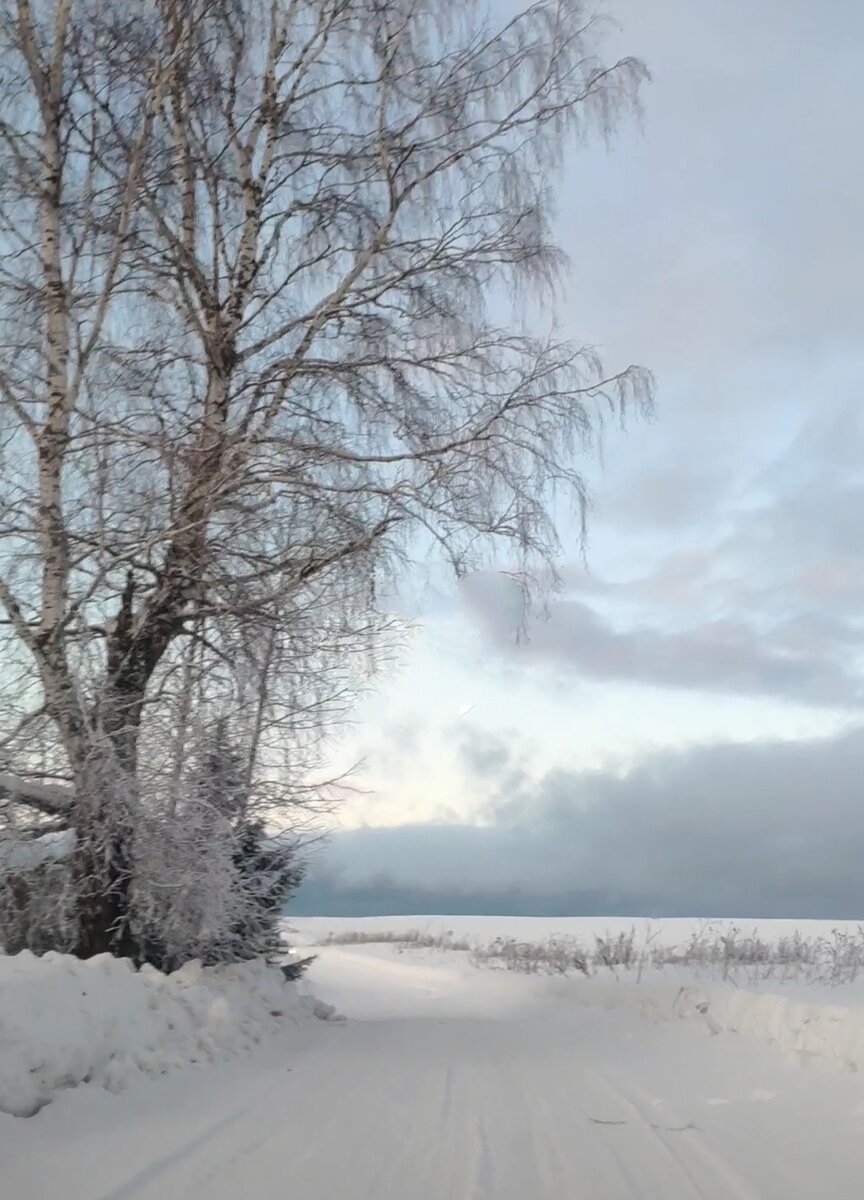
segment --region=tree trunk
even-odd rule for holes
[[[82,958],[105,952],[137,959],[140,949],[131,930],[131,892],[138,795],[138,743],[148,684],[177,627],[172,612],[152,616],[146,636],[136,640],[133,634],[134,581],[130,573],[107,649],[106,676],[90,715],[90,734],[75,757],[76,829],[79,856],[76,866],[79,932],[76,953]]]
[[[135,946],[130,927],[130,890],[132,874],[132,830],[137,788],[134,776],[122,768],[113,745],[107,741],[104,746],[91,746],[75,778],[76,797],[74,822],[77,844],[75,868],[78,928],[77,955],[83,959],[102,953],[134,957]]]

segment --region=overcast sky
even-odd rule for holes
[[[624,129],[612,149],[574,149],[561,184],[559,236],[573,263],[569,295],[560,317],[569,336],[599,346],[608,367],[647,364],[659,382],[657,419],[608,436],[603,466],[586,464],[594,495],[586,571],[575,530],[565,531],[564,591],[521,644],[513,638],[519,608],[502,577],[475,578],[462,588],[418,584],[404,602],[418,623],[401,670],[385,680],[337,757],[366,756],[365,794],[349,803],[329,850],[318,858],[296,908],[331,913],[428,911],[864,917],[864,264],[861,70],[864,65],[864,4],[849,0],[609,0],[625,29],[610,49],[643,56],[653,73],[642,128]]]

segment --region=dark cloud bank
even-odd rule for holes
[[[292,910],[299,914],[368,915],[392,913],[588,915],[858,918],[864,916],[864,729],[855,729],[838,738],[814,741],[725,745],[655,755],[625,776],[559,771],[548,774],[534,789],[501,796],[490,805],[486,826],[415,825],[347,831],[338,834],[316,863]],[[503,769],[507,755],[488,768]]]

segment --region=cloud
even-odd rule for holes
[[[564,566],[564,594],[551,600],[547,617],[535,616],[527,622],[527,637],[520,645],[513,631],[518,589],[506,576],[487,574],[463,585],[460,594],[465,608],[501,655],[522,663],[541,662],[581,677],[769,697],[818,706],[857,707],[864,697],[864,664],[859,650],[864,632],[864,554],[859,515],[864,507],[864,406],[843,392],[778,437],[761,444],[757,463],[747,457],[746,470],[730,468],[723,488],[710,468],[703,490],[694,481],[695,463],[678,464],[670,446],[665,446],[665,465],[619,473],[604,483],[604,495],[617,497],[618,524],[605,517],[595,529],[594,543],[606,553],[589,575],[576,561]],[[690,527],[673,517],[691,494]],[[634,508],[642,514],[638,521],[627,518]]]
[[[818,612],[801,612],[794,618],[778,618],[763,627],[751,613],[686,623],[683,628],[669,629],[652,621],[650,611],[637,614],[636,619],[619,623],[598,608],[573,599],[553,603],[549,616],[532,621],[526,638],[520,644],[498,637],[498,652],[516,657],[524,663],[541,661],[582,678],[635,682],[670,687],[777,697],[814,705],[857,706],[864,696],[860,675],[849,655],[849,645],[856,640],[851,629],[842,622],[833,622]],[[487,621],[486,632],[494,638],[498,633],[494,612]]]
[[[531,621],[526,644],[514,649],[523,614],[519,588],[503,574],[463,581],[459,595],[504,659],[543,664],[574,676],[771,698],[827,707],[860,705],[864,681],[855,646],[864,631],[864,550],[859,523],[864,501],[864,414],[860,381],[864,372],[864,306],[860,294],[864,239],[856,198],[864,187],[864,160],[847,151],[857,135],[853,66],[864,31],[864,7],[847,0],[789,0],[780,20],[775,7],[734,0],[707,9],[688,0],[619,0],[614,7],[624,29],[613,50],[644,55],[654,74],[641,131],[623,131],[614,154],[581,150],[565,168],[559,233],[574,262],[574,284],[565,323],[574,337],[600,343],[611,368],[636,360],[656,369],[659,378],[658,419],[621,437],[610,428],[604,470],[585,466],[596,502],[589,529],[589,580],[577,558],[578,531],[561,512],[559,523],[572,561],[565,569],[568,593],[553,604],[549,621]],[[804,60],[820,88],[806,87],[796,66]]]
[[[864,811],[859,790],[864,773],[864,729],[857,728],[838,737],[819,741],[730,744],[655,755],[627,774],[557,771],[514,794],[499,793],[488,807],[486,825],[411,825],[353,830],[336,835],[327,853],[315,865],[296,911],[357,914],[386,911],[718,916],[858,918],[864,908],[861,850],[864,845]]]
[[[615,0],[614,9],[624,28],[615,50],[644,56],[655,79],[646,97],[644,129],[623,134],[614,155],[588,162],[581,156],[563,201],[565,241],[576,265],[572,323],[665,372],[690,364],[740,363],[741,352],[808,351],[861,335],[860,285],[864,248],[856,202],[864,184],[862,158],[848,151],[857,138],[854,86],[864,28],[864,12],[856,0],[790,0],[785,5],[728,0],[719,5],[695,5],[689,0]],[[708,389],[692,397],[698,406]]]
[[[602,343],[609,363],[635,359],[655,368],[659,379],[658,420],[609,441],[605,471],[590,474],[595,497],[589,556],[595,587],[571,586],[572,608],[555,607],[550,624],[532,635],[535,657],[590,676],[776,697],[814,704],[857,705],[861,697],[861,672],[853,647],[863,631],[864,564],[859,515],[864,505],[864,407],[861,403],[864,315],[859,283],[864,263],[864,235],[854,200],[864,186],[864,164],[847,150],[855,138],[856,107],[849,86],[864,27],[864,8],[847,0],[789,0],[779,21],[776,7],[735,0],[707,9],[684,0],[620,0],[614,7],[624,26],[619,49],[644,55],[654,72],[642,131],[623,136],[614,155],[580,158],[565,197],[562,233],[576,267],[569,323],[574,333]],[[699,569],[674,579],[666,568],[681,551],[702,554]],[[826,85],[813,93],[794,66],[803,60]],[[623,612],[625,583],[631,608]]]
[[[500,776],[511,763],[512,748],[499,737],[482,731],[466,731],[458,744],[458,753],[463,763],[472,774],[485,778]]]

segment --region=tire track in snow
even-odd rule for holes
[[[614,1099],[635,1116],[637,1125],[648,1131],[674,1162],[694,1189],[694,1200],[712,1200],[718,1193],[705,1191],[705,1174],[709,1176],[708,1183],[714,1180],[725,1186],[724,1200],[764,1200],[763,1194],[744,1178],[715,1150],[708,1144],[702,1132],[695,1124],[675,1115],[667,1116],[668,1124],[661,1125],[651,1118],[645,1108],[652,1100],[628,1077],[621,1082],[595,1067],[588,1067],[592,1074]]]
[[[472,1193],[472,1200],[495,1200],[496,1192],[494,1185],[493,1166],[493,1157],[486,1122],[483,1116],[479,1115],[476,1120],[475,1127],[475,1136],[476,1156],[474,1168],[474,1177]]]

